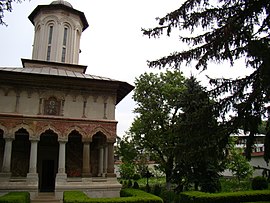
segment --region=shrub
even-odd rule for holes
[[[27,192],[11,192],[1,197],[0,198],[0,203],[16,203],[14,202],[19,203],[30,203],[30,194]]]
[[[159,196],[160,196],[162,189],[161,191],[161,186],[159,184],[155,184],[157,185],[154,185],[153,194]]]
[[[258,191],[240,191],[236,192],[220,193],[207,193],[196,191],[192,191],[180,193],[180,202],[183,203],[229,203],[250,202],[262,202],[267,201],[268,203],[270,196],[270,191],[268,190],[262,190]]]
[[[139,185],[138,182],[135,181],[133,185],[134,190],[135,189],[139,189]]]
[[[130,180],[128,180],[128,186],[127,184],[128,188],[130,188],[132,187],[132,181]]]
[[[119,166],[119,170],[121,178],[126,179],[132,179],[135,173],[135,168],[134,164],[130,163],[124,163]]]
[[[266,178],[261,176],[259,176],[255,177],[252,181],[252,189],[255,190],[263,190],[268,188],[268,183]]]
[[[135,181],[140,179],[141,178],[139,174],[134,174],[133,176],[133,180],[135,180]]]
[[[64,194],[64,198],[63,202],[66,203],[116,203],[139,203],[137,202],[144,203],[163,203],[162,199],[154,195],[146,193],[146,192],[140,190],[132,189],[122,189],[120,193],[121,197],[111,198],[90,198],[86,196],[83,192],[79,191],[65,191]]]

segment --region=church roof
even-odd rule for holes
[[[73,78],[92,79],[99,80],[114,81],[118,81],[106,77],[96,76],[95,75],[85,74],[75,71],[66,70],[52,67],[34,68],[16,68],[0,67],[0,71],[5,71],[18,72],[32,74],[39,74],[43,75],[54,76],[69,77]]]
[[[83,73],[75,71],[52,67],[26,67],[22,68],[6,67],[0,67],[0,83],[5,84],[26,85],[35,86],[42,85],[56,87],[64,87],[70,89],[74,89],[79,88],[85,91],[93,91],[97,92],[104,91],[111,91],[117,93],[116,104],[117,104],[127,95],[134,89],[134,86],[122,81],[115,80],[105,77],[97,76]]]

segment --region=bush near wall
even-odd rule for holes
[[[145,192],[140,190],[128,188],[126,189],[122,189],[120,193],[121,197],[115,198],[91,198],[87,197],[87,195],[80,191],[65,191],[64,194],[64,203],[88,203],[86,202],[93,203],[139,203],[137,202],[144,203],[163,203],[162,199],[154,195]]]
[[[7,194],[0,197],[0,203],[30,203],[30,194],[27,192],[11,192]]]
[[[231,203],[248,202],[265,201],[269,201],[270,199],[270,190],[259,190],[255,191],[241,191],[237,192],[219,193],[205,193],[196,191],[184,192],[180,194],[180,202],[183,203]]]

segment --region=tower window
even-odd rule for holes
[[[66,52],[67,39],[68,29],[66,26],[64,29],[63,41],[62,52],[61,62],[65,62]]]
[[[52,24],[49,28],[48,44],[47,53],[47,61],[50,61],[51,51],[52,38],[53,32],[53,28]]]

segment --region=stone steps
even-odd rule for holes
[[[35,197],[32,201],[31,199],[31,203],[60,203],[61,201],[57,199],[56,198],[54,193],[39,193],[37,197]]]

